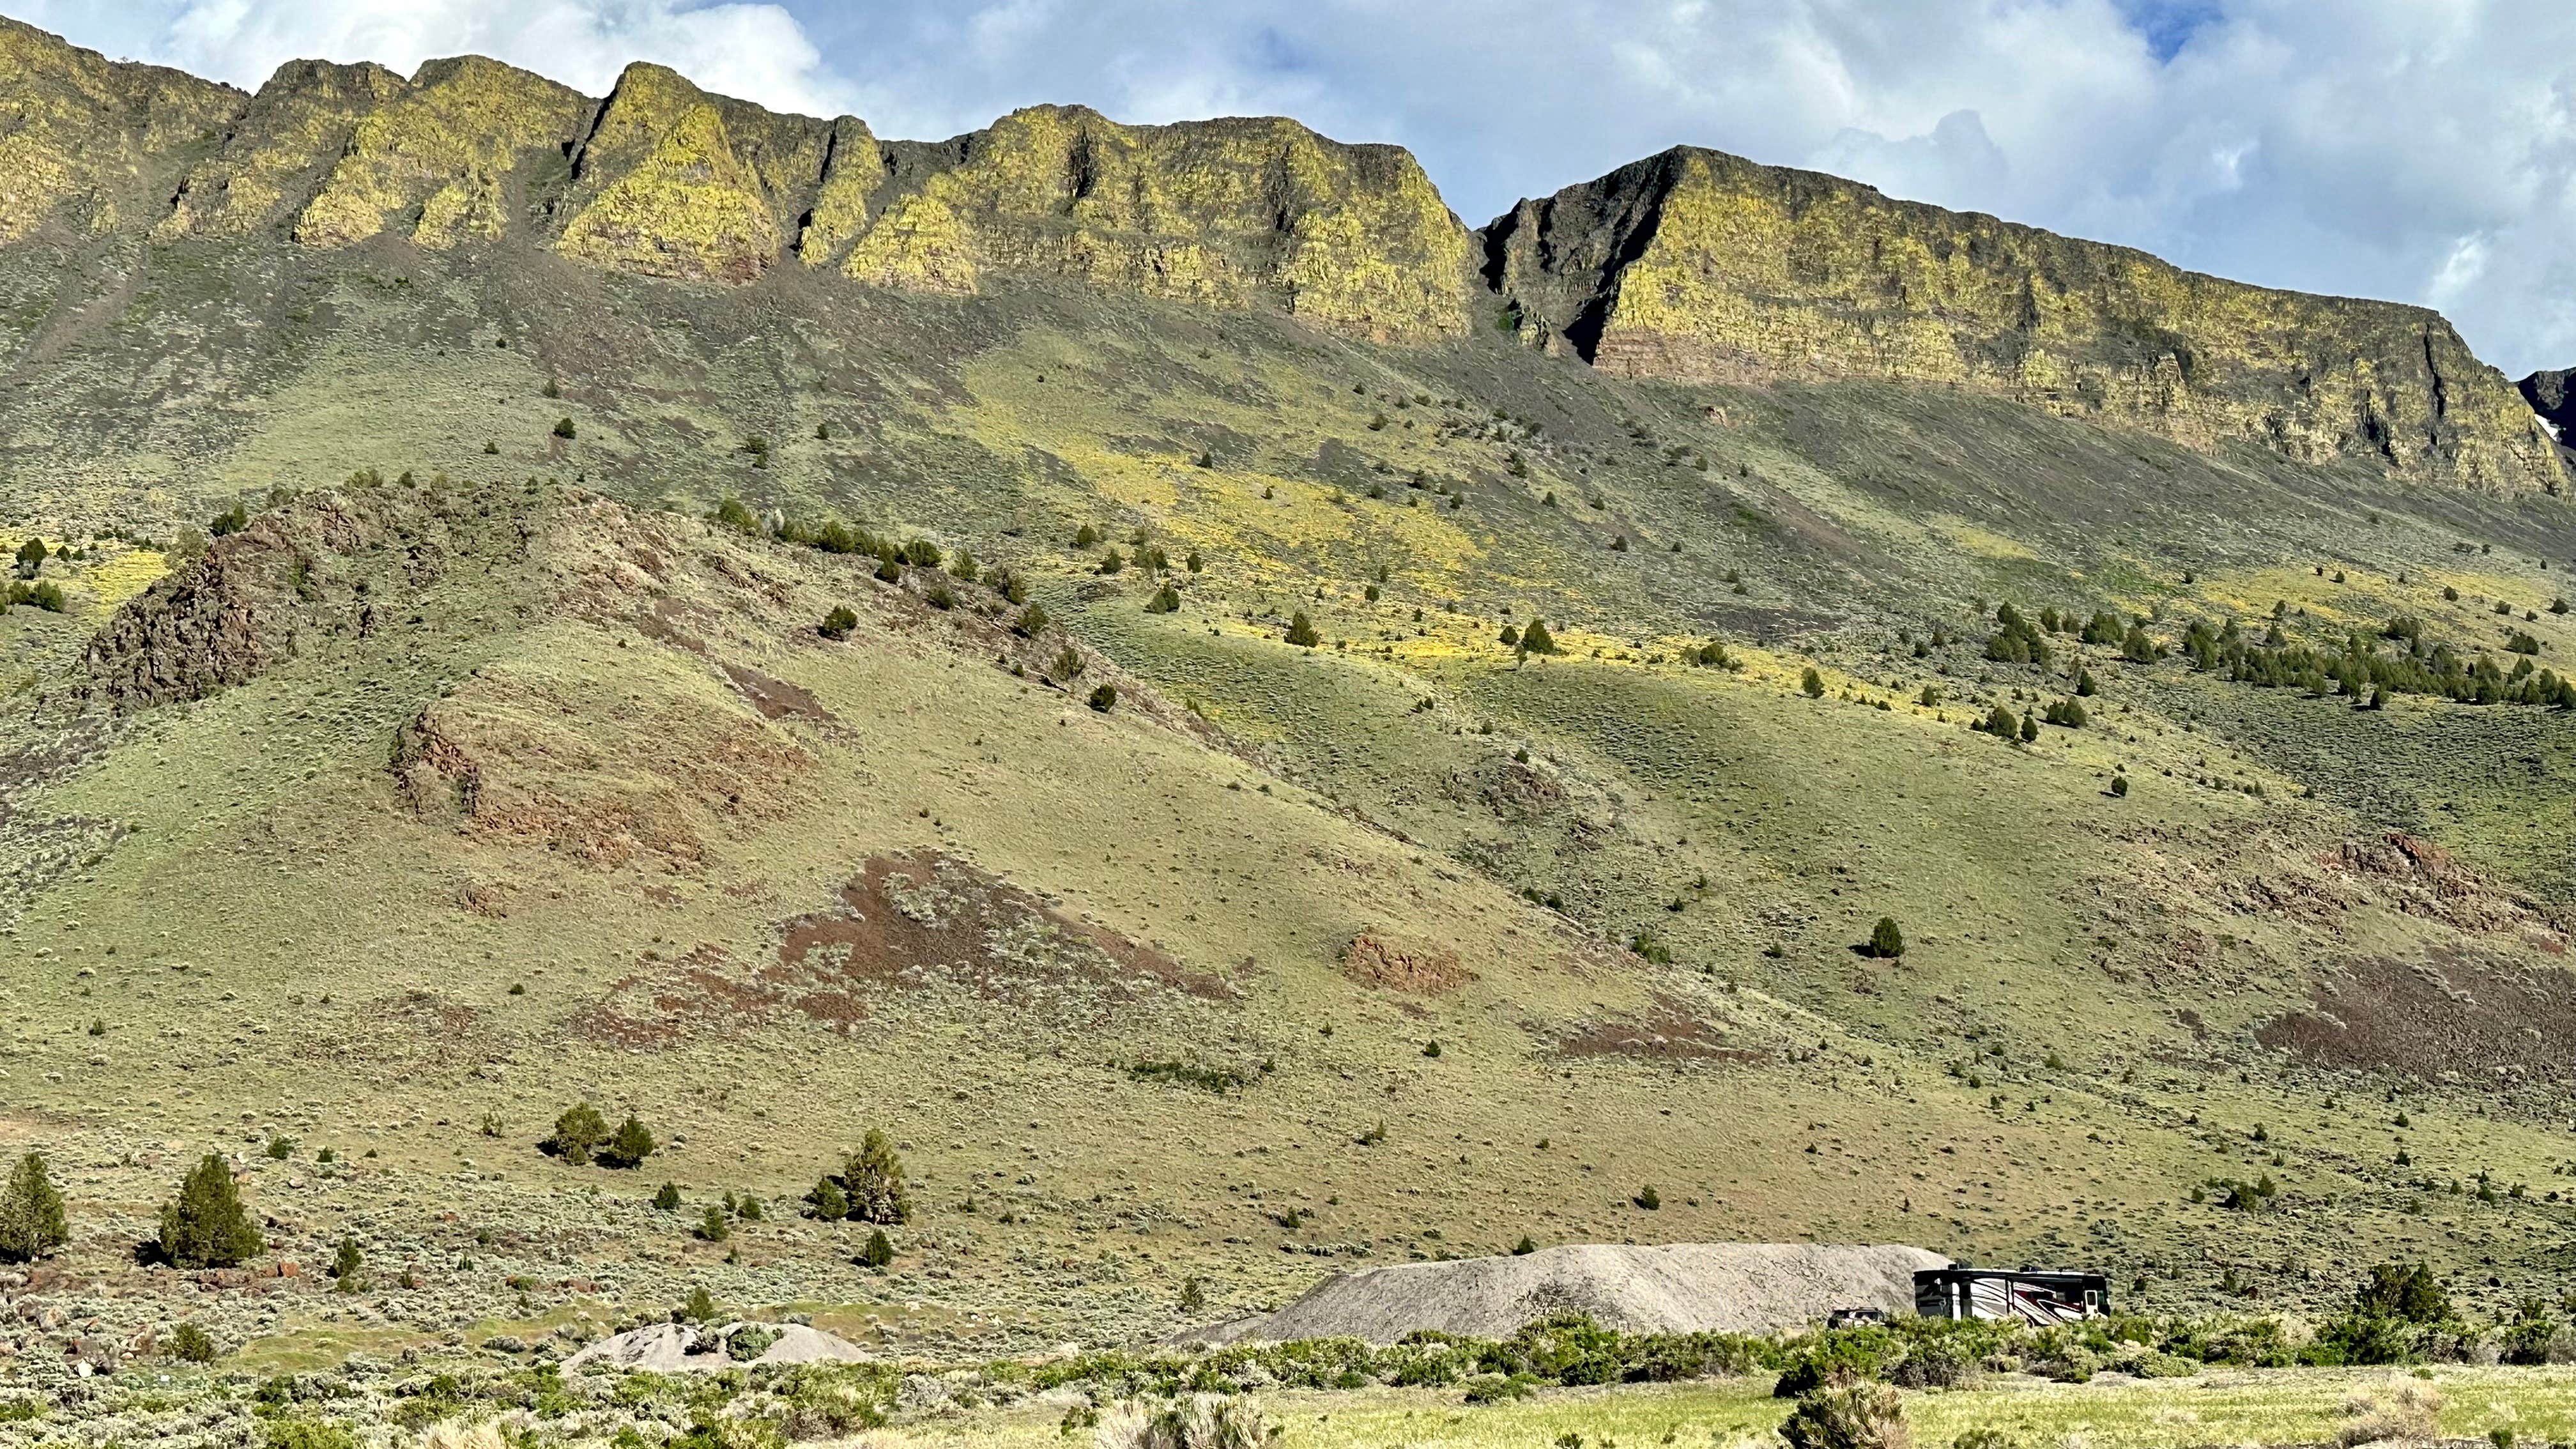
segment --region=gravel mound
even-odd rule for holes
[[[671,1373],[712,1371],[740,1364],[796,1364],[820,1362],[859,1362],[867,1355],[850,1341],[805,1325],[732,1323],[704,1332],[691,1325],[664,1322],[618,1334],[582,1348],[564,1361],[563,1370],[572,1372],[594,1363],[635,1371]],[[755,1358],[737,1359],[726,1350],[737,1331],[746,1329],[776,1336]]]
[[[1876,1307],[1892,1316],[1912,1315],[1914,1271],[1949,1266],[1949,1259],[1916,1247],[1771,1244],[1681,1244],[1661,1246],[1569,1245],[1528,1254],[1377,1267],[1336,1275],[1275,1313],[1182,1335],[1184,1340],[1217,1343],[1349,1336],[1386,1344],[1420,1329],[1495,1338],[1508,1336],[1533,1319],[1568,1311],[1587,1313],[1604,1326],[1631,1332],[1772,1332],[1816,1323],[1837,1308]]]

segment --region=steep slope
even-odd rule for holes
[[[1524,335],[1627,375],[1699,381],[1863,377],[1973,386],[2057,411],[2152,429],[2198,447],[2248,440],[2308,463],[2369,456],[2395,471],[2493,491],[2560,490],[2569,474],[2503,376],[2476,360],[2440,316],[2418,308],[2272,291],[2182,271],[2145,254],[1886,197],[1864,185],[1680,147],[1519,207],[1486,230],[1487,276],[1517,306]]]
[[[177,161],[240,110],[246,98],[231,88],[158,67],[116,63],[17,21],[0,16],[0,244],[20,241],[48,218],[58,217],[74,232],[107,232],[149,221],[168,192],[163,177]]]

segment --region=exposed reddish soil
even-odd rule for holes
[[[950,857],[930,854],[870,858],[833,909],[783,921],[776,958],[768,963],[743,962],[708,944],[672,961],[647,960],[572,1024],[587,1037],[617,1045],[652,1049],[711,1032],[741,1028],[792,1013],[845,1032],[870,1016],[870,1004],[893,992],[957,990],[1064,1025],[1093,1021],[1111,1010],[1174,994],[1211,1001],[1230,1001],[1235,993],[1220,978],[1184,967],[1166,954],[1104,928],[1070,918],[1014,885]]]
[[[2450,1071],[2490,1081],[2499,1071],[2542,1080],[2576,1080],[2576,1067],[2562,1047],[2576,1032],[2576,973],[2487,954],[2445,949],[2424,960],[2404,961],[2381,957],[2356,960],[2317,983],[2312,1007],[2280,1016],[2256,1030],[2262,1044],[2331,1067],[2368,1070],[2394,1069],[2432,1080]]]
[[[796,718],[820,721],[831,718],[813,694],[802,687],[746,667],[723,662],[720,667],[733,686],[767,719]]]

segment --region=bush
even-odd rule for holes
[[[737,497],[727,496],[721,500],[713,512],[712,521],[721,526],[736,532],[752,536],[759,536],[763,531],[759,516]]]
[[[1908,1449],[1912,1441],[1903,1419],[1897,1391],[1884,1384],[1860,1380],[1840,1381],[1800,1400],[1779,1431],[1791,1449]]]
[[[695,1231],[696,1236],[708,1242],[724,1242],[730,1238],[730,1224],[726,1212],[720,1205],[711,1203],[704,1208],[701,1221]]]
[[[881,1270],[891,1265],[894,1258],[894,1251],[888,1235],[880,1228],[873,1231],[858,1256],[859,1263],[868,1267]]]
[[[1541,618],[1533,618],[1522,632],[1518,650],[1525,654],[1555,655],[1560,649]]]
[[[1906,948],[1900,929],[1891,917],[1883,916],[1874,924],[1867,945],[1867,954],[1878,959],[1894,959],[1902,956]]]
[[[584,1165],[590,1161],[593,1154],[610,1136],[606,1121],[596,1109],[584,1100],[567,1109],[559,1115],[552,1134],[539,1145],[542,1150],[574,1165]]]
[[[848,1216],[849,1204],[838,1183],[832,1177],[823,1177],[805,1197],[816,1218],[828,1222],[841,1221]]]
[[[232,1170],[221,1155],[209,1153],[186,1175],[177,1197],[160,1211],[158,1246],[160,1255],[174,1266],[185,1268],[234,1267],[263,1248],[263,1239],[242,1205]]]
[[[1824,695],[1826,687],[1819,671],[1812,667],[1803,669],[1801,677],[1801,689],[1809,698],[1820,698]]]
[[[567,416],[559,419],[552,429],[552,435],[558,438],[569,440],[576,437],[576,427],[574,421]]]
[[[1040,605],[1030,604],[1017,617],[1012,626],[1015,633],[1025,637],[1034,637],[1045,630],[1051,623],[1050,617]]]
[[[681,1204],[682,1199],[681,1194],[675,1183],[665,1182],[657,1190],[652,1200],[653,1206],[659,1210],[668,1211],[676,1210]]]
[[[1103,683],[1094,688],[1088,699],[1089,708],[1099,712],[1109,712],[1115,705],[1119,697],[1118,691],[1113,684]]]
[[[1177,612],[1180,601],[1176,590],[1170,583],[1166,583],[1149,598],[1144,611],[1150,614],[1165,614]]]
[[[836,605],[818,626],[818,634],[825,639],[837,641],[846,639],[854,630],[858,620],[854,612],[846,605]]]
[[[0,1261],[23,1263],[44,1257],[70,1241],[63,1200],[50,1181],[45,1157],[33,1151],[23,1154],[5,1189],[0,1191]]]
[[[181,1362],[202,1364],[211,1362],[217,1357],[218,1349],[210,1334],[194,1322],[186,1322],[177,1326],[169,1336],[163,1351],[170,1357]]]
[[[1267,1449],[1280,1434],[1253,1400],[1201,1393],[1182,1403],[1156,1407],[1133,1402],[1120,1405],[1101,1421],[1095,1438],[1099,1449]]]
[[[1294,615],[1285,636],[1285,642],[1295,646],[1310,648],[1316,647],[1320,642],[1320,637],[1306,614],[1298,610]]]
[[[613,1168],[630,1169],[636,1167],[659,1146],[653,1136],[635,1115],[630,1114],[597,1154],[602,1165]]]

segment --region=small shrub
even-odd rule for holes
[[[696,1236],[707,1242],[725,1242],[731,1237],[730,1222],[723,1208],[716,1204],[708,1204],[703,1210],[701,1222],[694,1231]]]
[[[819,625],[817,631],[820,636],[828,640],[838,641],[846,639],[854,630],[858,621],[854,612],[847,605],[836,605],[825,617]]]
[[[858,1256],[859,1263],[864,1266],[881,1270],[892,1265],[895,1255],[890,1239],[883,1229],[873,1230]]]
[[[1826,686],[1818,670],[1811,666],[1803,670],[1801,678],[1801,689],[1809,698],[1821,698],[1826,691]]]
[[[1119,696],[1118,690],[1113,684],[1103,683],[1093,689],[1088,699],[1088,706],[1095,711],[1106,713],[1115,707]]]
[[[652,1199],[653,1206],[659,1210],[668,1211],[676,1210],[681,1204],[682,1196],[675,1183],[665,1182],[657,1190]]]
[[[553,437],[569,440],[576,438],[577,432],[574,420],[567,416],[559,419],[552,429]]]
[[[1302,611],[1296,611],[1285,635],[1285,642],[1295,646],[1311,648],[1320,644],[1320,637],[1307,615]]]
[[[1779,1431],[1791,1449],[1910,1449],[1911,1436],[1904,1422],[1897,1392],[1883,1383],[1845,1379],[1800,1400]]]
[[[210,1363],[217,1357],[218,1349],[210,1334],[195,1322],[184,1322],[173,1329],[163,1350],[170,1357],[178,1361],[199,1364]]]
[[[1661,1201],[1658,1192],[1651,1184],[1643,1187],[1633,1199],[1634,1205],[1643,1210],[1652,1211],[1660,1210]]]

